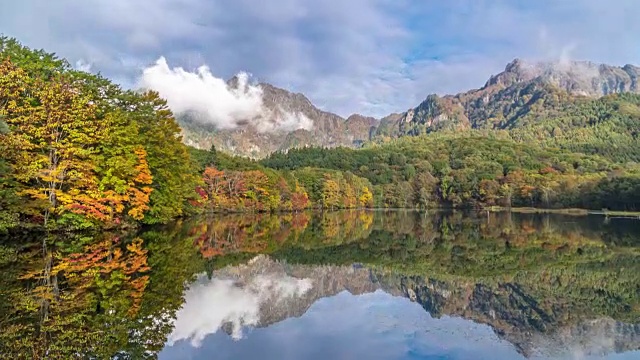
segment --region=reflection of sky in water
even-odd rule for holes
[[[173,330],[168,339],[168,345],[184,340],[189,340],[192,346],[199,347],[202,340],[208,335],[216,333],[225,323],[230,323],[232,331],[231,336],[237,340],[243,338],[242,325],[256,325],[260,317],[260,307],[267,304],[279,305],[282,300],[298,298],[309,290],[313,284],[307,279],[298,279],[285,275],[268,276],[264,275],[258,275],[251,278],[250,282],[241,287],[236,285],[233,281],[213,278],[209,280],[206,275],[201,275],[190,287],[186,293],[184,306],[177,312]]]
[[[159,359],[378,359],[522,359],[511,344],[498,338],[489,326],[458,318],[446,317],[434,319],[418,304],[403,298],[394,297],[381,291],[357,296],[343,292],[334,297],[319,299],[301,318],[291,318],[265,328],[249,330],[243,339],[236,341],[222,331],[207,336],[195,346],[187,339],[177,341],[163,350]],[[611,354],[610,359],[640,359],[640,352],[622,354]],[[582,357],[567,356],[568,359],[582,359]]]
[[[265,328],[251,330],[241,341],[236,341],[221,331],[204,339],[198,349],[188,341],[180,341],[164,349],[159,359],[208,359],[214,357],[218,359],[418,359],[422,358],[443,359],[510,359],[520,357],[512,345],[499,339],[489,327],[458,318],[432,319],[419,304],[378,291],[374,293],[356,296],[343,292],[336,296],[318,300],[301,318],[291,318]]]

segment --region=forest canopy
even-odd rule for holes
[[[412,137],[405,137],[383,144],[357,150],[344,148],[326,149],[313,148],[293,149],[285,153],[275,153],[261,162],[264,166],[293,172],[319,163],[330,169],[353,172],[356,176],[367,178],[374,186],[374,195],[377,207],[405,208],[456,207],[516,206],[523,207],[640,210],[640,166],[635,163],[619,163],[601,156],[569,152],[565,150],[533,144],[518,143],[510,139],[501,139],[472,130],[461,133],[436,133]]]

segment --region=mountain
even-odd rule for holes
[[[342,146],[358,148],[366,141],[419,135],[437,131],[458,131],[474,129],[489,131],[504,130],[515,140],[521,142],[538,142],[542,145],[564,148],[577,152],[600,153],[615,144],[623,148],[615,150],[617,154],[624,154],[638,145],[637,129],[640,116],[640,99],[638,83],[639,67],[628,65],[620,67],[581,61],[531,62],[515,59],[505,67],[504,71],[490,77],[481,88],[453,95],[430,95],[419,105],[404,112],[391,114],[379,120],[355,114],[345,119],[335,114],[321,110],[312,104],[307,97],[264,83],[256,85],[261,89],[264,111],[260,119],[247,119],[234,129],[217,129],[205,118],[196,114],[182,114],[177,118],[183,130],[184,142],[197,148],[208,149],[213,145],[218,149],[237,155],[262,158],[274,152],[303,147],[333,147]],[[598,143],[574,144],[575,137],[597,139]],[[230,89],[236,89],[240,82],[234,77],[228,83]],[[606,133],[595,128],[605,122]]]
[[[582,61],[545,62],[531,63],[517,59],[507,65],[504,71],[491,77],[482,88],[448,96],[429,95],[420,105],[405,112],[384,127],[379,127],[376,136],[389,136],[418,135],[440,130],[484,129],[499,130],[508,130],[529,124],[521,120],[528,116],[536,115],[538,119],[553,117],[566,114],[567,106],[592,101],[606,95],[629,93],[639,93],[638,82],[640,68],[632,65],[619,67]]]
[[[369,140],[373,129],[379,123],[375,118],[353,115],[346,119],[332,113],[321,110],[314,106],[308,98],[299,93],[293,93],[266,83],[256,85],[262,90],[263,114],[259,119],[248,119],[240,122],[239,126],[233,129],[217,129],[203,116],[196,114],[180,114],[177,119],[182,129],[185,143],[201,149],[210,149],[212,144],[218,149],[237,155],[260,158],[279,150],[286,150],[290,148],[311,146],[332,147],[339,146],[358,147],[364,142]],[[234,78],[227,83],[232,90],[238,87],[238,80]]]
[[[508,87],[517,83],[533,81],[537,79],[556,86],[561,89],[577,95],[592,96],[601,96],[614,93],[633,92],[638,92],[637,80],[640,68],[628,64],[623,67],[619,67],[583,61],[569,61],[529,63],[520,59],[516,59],[507,65],[504,72],[490,78],[485,87],[486,88],[496,85]]]

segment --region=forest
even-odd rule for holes
[[[411,137],[404,137],[382,144],[370,144],[367,148],[355,150],[345,148],[323,149],[315,148],[293,149],[286,153],[275,153],[261,162],[267,167],[294,172],[315,164],[322,164],[329,169],[352,172],[356,175],[367,179],[372,183],[375,207],[388,208],[421,208],[450,207],[454,208],[517,207],[605,209],[631,211],[640,209],[640,166],[634,162],[621,163],[599,155],[575,153],[557,148],[522,143],[473,130],[462,133],[440,132]]]
[[[639,97],[625,94],[591,101],[551,100],[546,108],[537,101],[519,116],[519,125],[508,131],[481,129],[455,132],[441,131],[365,144],[363,149],[331,148],[304,148],[275,153],[261,161],[230,156],[214,149],[202,150],[183,145],[179,127],[165,100],[152,90],[126,90],[100,75],[75,70],[67,61],[45,51],[29,49],[14,39],[0,36],[0,232],[15,228],[44,228],[52,230],[74,230],[127,227],[162,223],[205,212],[251,212],[300,211],[304,209],[383,208],[452,208],[523,207],[604,209],[630,211],[640,210],[640,170],[636,126],[640,118]]]
[[[207,211],[296,211],[309,208],[326,208],[331,209],[373,206],[371,183],[347,171],[307,169],[291,172],[273,170],[251,161],[218,153],[214,149],[203,151],[188,147],[181,142],[180,129],[166,102],[156,92],[126,90],[99,75],[74,70],[68,62],[42,50],[30,50],[14,39],[2,37],[0,45],[0,231],[16,227],[74,230],[165,223],[174,219]]]

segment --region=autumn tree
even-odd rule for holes
[[[340,207],[340,189],[338,183],[334,180],[327,174],[323,182],[322,199],[322,207],[326,209],[334,209]]]
[[[25,185],[20,194],[32,200],[33,207],[43,214],[45,226],[51,214],[61,215],[66,212],[78,213],[93,219],[105,220],[107,208],[99,201],[98,181],[94,171],[94,156],[98,145],[103,136],[104,128],[94,121],[94,111],[90,100],[83,96],[64,78],[60,77],[50,82],[37,81],[31,84],[22,70],[5,61],[0,67],[0,92],[5,104],[0,111],[12,129],[8,135],[4,135],[6,142],[12,149],[9,159],[13,169],[16,180]]]
[[[293,211],[294,210],[301,210],[306,209],[309,205],[309,198],[307,193],[304,188],[303,189],[297,181],[296,181],[294,194],[293,192],[292,196],[291,201]]]
[[[358,200],[361,207],[373,207],[373,195],[372,193],[366,185],[362,189],[361,194]]]
[[[56,215],[60,222],[73,227],[84,226],[82,218],[106,224],[119,221],[119,214],[125,214],[136,220],[142,220],[148,207],[153,179],[148,165],[146,149],[137,144],[137,126],[121,112],[114,112],[98,117],[98,107],[95,102],[83,94],[77,84],[68,77],[61,75],[47,80],[29,80],[23,70],[5,61],[0,70],[3,74],[0,86],[5,105],[0,109],[12,130],[3,137],[10,150],[8,157],[13,176],[20,185],[20,195],[28,199],[30,205],[23,207],[23,212],[33,215],[41,215],[46,226],[51,215]]]
[[[147,154],[147,160],[154,182],[153,191],[150,197],[149,209],[144,221],[150,223],[161,223],[186,214],[188,210],[188,200],[195,198],[196,194],[194,190],[198,181],[198,176],[195,172],[188,151],[181,141],[180,133],[181,131],[171,111],[168,107],[166,100],[162,99],[157,92],[149,91],[141,94],[130,93],[122,103],[131,109],[130,115],[139,127],[140,141]]]
[[[211,206],[216,207],[221,201],[221,196],[224,196],[223,191],[225,187],[225,181],[224,172],[212,167],[207,167],[203,174],[203,179],[207,189],[208,201],[210,202]]]

